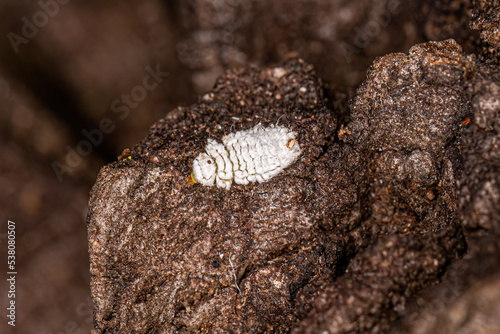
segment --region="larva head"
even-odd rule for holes
[[[205,153],[201,153],[194,159],[193,164],[193,171],[192,176],[195,180],[203,185],[210,186],[214,185],[216,174],[216,167],[215,162],[209,155]]]
[[[295,144],[297,140],[294,138],[290,138],[292,139],[289,139],[286,145],[289,150],[292,151],[294,146],[295,146]]]

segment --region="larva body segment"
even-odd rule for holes
[[[277,126],[265,128],[259,124],[251,129],[232,133],[223,138],[222,144],[213,139],[208,139],[205,153],[200,154],[193,160],[193,178],[198,182],[207,186],[214,186],[229,189],[233,181],[238,184],[247,184],[251,182],[264,182],[275,176],[291,164],[300,156],[301,150],[296,138],[296,133],[284,127]]]

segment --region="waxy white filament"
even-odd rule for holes
[[[206,148],[206,153],[199,154],[193,161],[193,177],[195,181],[207,186],[211,186],[215,184],[219,187],[229,189],[233,181],[238,184],[247,184],[251,182],[264,182],[277,175],[285,168],[292,164],[299,156],[301,152],[300,146],[297,142],[295,132],[280,126],[264,127],[259,124],[252,129],[232,133],[223,138],[223,144],[209,138]]]

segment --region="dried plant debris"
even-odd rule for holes
[[[467,250],[463,227],[470,237],[475,230],[497,231],[495,197],[487,198],[480,194],[496,194],[495,172],[496,86],[489,78],[498,75],[471,56],[467,56],[453,40],[415,45],[408,54],[391,54],[376,60],[351,104],[351,121],[338,127],[337,116],[311,66],[296,58],[276,67],[261,70],[249,67],[233,70],[218,78],[215,88],[190,107],[178,107],[152,127],[147,137],[133,149],[124,151],[119,161],[103,168],[93,189],[88,217],[93,299],[95,304],[95,333],[113,332],[218,333],[385,333],[405,318],[406,303],[422,289],[440,282],[448,267]],[[264,129],[282,128],[294,135],[283,142],[286,150],[301,149],[291,164],[265,182],[233,182],[228,188],[190,183],[194,159],[205,151],[207,141],[215,139],[225,150],[229,136],[246,133],[259,124]],[[486,221],[474,226],[478,214]],[[468,190],[472,197],[461,200]]]

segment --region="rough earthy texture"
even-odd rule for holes
[[[420,297],[414,300],[404,314],[402,324],[393,333],[475,333],[494,334],[500,331],[499,313],[500,279],[500,163],[500,74],[499,67],[480,65],[475,74],[475,79],[469,90],[471,105],[471,119],[462,136],[463,151],[463,171],[459,186],[459,220],[467,232],[469,252],[466,256],[452,264],[442,283],[423,291]]]
[[[464,226],[468,241],[468,253],[461,259],[452,264],[439,285],[425,289],[411,301],[401,317],[401,324],[393,329],[392,333],[436,333],[477,333],[492,334],[500,332],[499,312],[500,278],[500,251],[499,247],[500,217],[500,72],[499,67],[478,63],[468,90],[471,112],[465,124],[461,138],[462,148],[463,170],[458,187],[458,221]]]
[[[150,126],[174,107],[193,104],[197,96],[207,93],[193,108],[181,108],[159,123],[142,149],[153,142],[172,143],[152,150],[147,163],[135,149],[128,164],[148,177],[151,165],[174,170],[184,188],[193,157],[204,149],[206,139],[245,129],[259,122],[253,113],[270,116],[270,120],[302,131],[300,137],[311,132],[307,123],[280,116],[285,110],[302,117],[324,113],[340,120],[322,144],[310,141],[309,149],[320,147],[310,160],[300,161],[266,185],[239,186],[215,199],[208,197],[221,224],[210,228],[211,237],[227,243],[216,247],[233,250],[243,242],[234,242],[225,222],[249,243],[257,241],[242,252],[248,258],[214,261],[209,273],[229,275],[222,279],[225,291],[246,299],[236,323],[278,324],[277,328],[312,325],[334,331],[382,332],[391,327],[392,332],[498,332],[495,303],[498,295],[498,132],[499,34],[499,1],[441,0],[293,0],[219,0],[67,1],[16,52],[7,37],[10,32],[23,35],[23,25],[41,13],[43,4],[60,2],[53,0],[33,1],[1,0],[0,9],[0,128],[2,221],[15,220],[19,225],[19,301],[17,333],[88,333],[92,325],[87,249],[83,234],[86,199],[100,167],[145,137]],[[286,104],[268,95],[269,70],[298,55],[313,66],[324,81],[288,97]],[[97,129],[102,118],[111,118],[115,127],[58,181],[50,163],[66,161],[67,151],[87,139],[82,130]],[[190,202],[194,186],[173,191],[168,199],[154,197],[162,215],[157,224],[164,224],[177,205],[190,210],[183,218],[206,212],[204,201]],[[186,279],[190,287],[183,298],[194,302],[178,312],[177,323],[190,322],[194,304],[227,312],[226,303],[191,293],[204,285]],[[267,212],[269,202],[274,214],[284,205],[306,215],[309,220],[275,225],[269,217],[250,226],[240,218]],[[143,85],[147,65],[170,74],[143,99],[123,101]],[[150,303],[149,286],[169,286],[164,276],[147,281],[144,296],[129,304],[121,300],[122,319]],[[192,230],[193,222],[168,229],[162,248],[206,234]],[[306,94],[324,89],[328,100],[321,109],[302,108]],[[113,267],[108,281],[133,277],[132,258],[121,267]],[[151,203],[137,199],[137,205],[126,196],[129,206],[122,227]],[[183,138],[168,134],[178,121],[186,121],[192,111],[205,119],[181,123]],[[426,77],[405,78],[397,59]],[[279,94],[296,91],[293,80],[278,80]],[[409,47],[426,41],[443,41],[453,37],[464,51],[450,42]],[[362,125],[376,109],[384,121]],[[292,246],[268,255],[277,240]],[[142,272],[159,273],[141,256]],[[201,125],[216,118],[226,123],[210,123],[211,133],[202,132]],[[248,64],[260,68],[253,73],[233,69]],[[261,260],[251,249],[266,241]],[[352,292],[360,292],[345,305],[335,304]],[[351,111],[348,102],[365,78]],[[424,112],[428,120],[402,111],[409,109]],[[213,322],[200,327],[207,331],[220,332]],[[166,263],[183,267],[166,251]],[[328,322],[328,314],[339,315],[337,325]],[[131,248],[141,247],[141,241],[127,239]],[[112,174],[127,162],[103,170]],[[231,206],[248,198],[252,206]],[[455,259],[462,251],[466,239],[468,249],[462,259]],[[229,267],[234,265],[240,296]],[[213,92],[215,79],[225,72],[225,76]],[[141,194],[146,181],[133,183]],[[253,191],[260,186],[273,188],[272,192]],[[3,321],[0,332],[12,332]],[[320,118],[315,126],[322,130],[325,122]],[[230,96],[244,96],[244,105]],[[192,250],[194,260],[206,258]],[[1,230],[0,245],[4,245],[5,230]],[[241,110],[251,119],[238,119]],[[191,237],[183,237],[181,231],[192,231]],[[166,154],[174,158],[162,165]],[[230,213],[246,210],[232,219]],[[386,282],[389,274],[398,284]],[[157,180],[147,184],[156,190]],[[434,124],[442,133],[431,132]],[[378,88],[373,78],[382,78]],[[124,279],[117,284],[132,286]],[[415,95],[398,101],[404,94]]]
[[[92,193],[88,218],[93,298],[95,303],[95,332],[148,332],[329,333],[443,332],[461,330],[495,330],[494,314],[495,298],[486,299],[487,305],[468,302],[487,293],[473,283],[478,280],[497,292],[497,257],[493,255],[499,229],[498,130],[498,70],[472,55],[467,55],[454,40],[414,45],[408,54],[396,53],[376,59],[351,104],[349,122],[338,125],[336,117],[344,112],[324,96],[322,83],[303,60],[291,59],[278,68],[257,69],[248,67],[230,71],[218,79],[214,89],[189,108],[178,107],[153,126],[145,140],[121,155],[120,160],[102,169]],[[207,138],[221,139],[230,132],[251,129],[256,123],[273,124],[278,123],[296,132],[303,152],[298,161],[265,184],[233,185],[229,191],[189,183],[193,158],[203,151]],[[428,316],[421,306],[434,302],[433,293],[444,295],[450,291],[449,279],[459,282],[450,290],[453,295],[441,313]],[[474,314],[467,323],[460,322],[463,312]],[[494,234],[484,240],[485,230]],[[485,265],[473,266],[481,258]],[[459,259],[468,250],[467,257]]]
[[[456,206],[456,181],[460,163],[459,150],[455,141],[461,124],[469,110],[465,88],[475,64],[466,57],[453,40],[436,43],[432,42],[415,46],[411,49],[409,55],[393,54],[380,58],[371,68],[366,81],[358,91],[352,106],[351,121],[346,129],[342,130],[342,138],[366,156],[369,171],[370,191],[367,206],[371,207],[373,219],[381,222],[384,229],[396,225],[398,230],[406,232],[423,227],[432,229],[454,220]]]
[[[335,111],[324,101],[320,83],[305,62],[293,59],[278,69],[232,71],[221,77],[213,91],[189,108],[178,108],[152,127],[149,136],[133,149],[124,151],[120,161],[103,168],[93,190],[88,217],[93,299],[96,305],[96,331],[173,332],[220,331],[274,333],[312,333],[387,332],[395,320],[401,318],[409,297],[430,284],[437,283],[449,264],[465,252],[465,239],[457,218],[457,185],[462,171],[459,136],[470,112],[468,100],[477,67],[474,57],[467,57],[453,40],[438,43],[432,42],[415,46],[408,55],[394,54],[378,59],[352,104],[351,122],[336,133]],[[256,122],[274,123],[278,122],[297,132],[303,152],[299,160],[278,176],[263,184],[235,185],[228,191],[188,184],[193,157],[202,152],[207,138],[221,138],[228,132],[251,128]]]
[[[414,45],[408,54],[392,53],[375,61],[351,104],[349,122],[338,126],[335,116],[340,114],[323,95],[322,85],[305,62],[292,59],[278,68],[233,70],[219,78],[214,89],[189,108],[178,108],[152,127],[145,141],[122,154],[121,160],[103,168],[94,187],[88,216],[93,298],[96,306],[95,332],[147,332],[326,333],[385,333],[389,332],[434,333],[456,331],[493,333],[498,327],[494,319],[497,303],[478,282],[491,289],[491,296],[499,294],[497,259],[495,248],[499,229],[498,130],[499,103],[498,69],[489,65],[486,58],[466,54],[454,40]],[[226,133],[249,129],[257,123],[272,124],[278,122],[296,132],[304,154],[279,176],[263,184],[235,185],[228,191],[188,183],[192,159],[203,150],[207,138],[221,139]],[[421,308],[434,303],[436,293],[445,297],[451,292],[440,313],[429,315]],[[467,322],[462,321],[465,313],[472,315]],[[484,303],[470,302],[481,297]]]
[[[336,130],[336,120],[324,102],[320,84],[312,74],[309,66],[300,61],[292,61],[281,69],[259,71],[252,69],[231,72],[219,79],[214,91],[201,99],[200,103],[189,108],[179,108],[155,125],[146,139],[131,151],[123,155],[123,160],[106,167],[101,171],[90,202],[89,223],[89,244],[91,257],[92,293],[96,307],[96,329],[101,332],[130,331],[141,333],[160,331],[172,332],[177,331],[226,330],[236,332],[266,332],[285,333],[298,320],[294,313],[294,297],[312,278],[335,269],[335,264],[343,255],[341,237],[325,236],[308,214],[308,205],[314,205],[314,184],[336,184],[328,168],[317,169],[317,162]],[[303,152],[299,160],[269,182],[245,186],[234,184],[230,190],[216,189],[188,183],[193,158],[203,150],[208,137],[219,138],[233,130],[249,129],[257,122],[277,124],[278,120],[298,133]],[[348,202],[349,198],[341,198],[336,203]]]
[[[490,233],[500,235],[500,72],[497,66],[484,66],[478,74],[475,83],[470,87],[472,113],[471,122],[463,136],[464,173],[460,185],[460,199],[461,221],[463,225],[469,229],[483,228]]]
[[[364,240],[371,238],[376,245],[357,254],[347,268],[346,274],[331,287],[321,287],[325,290],[315,302],[312,310],[296,329],[295,333],[315,333],[386,332],[404,307],[407,297],[430,283],[436,282],[448,263],[463,252],[465,245],[456,219],[457,179],[460,173],[460,157],[455,142],[462,121],[469,110],[465,83],[474,67],[454,41],[413,46],[409,55],[392,54],[378,60],[370,70],[367,80],[360,88],[352,104],[351,123],[339,132],[340,137],[357,150],[365,162],[365,179],[359,183],[361,193],[360,200],[362,209],[358,216],[359,225],[350,219],[345,230],[351,229],[350,235],[358,247],[366,248]],[[337,235],[344,225],[342,220],[332,219],[331,230]],[[388,233],[413,234],[413,237],[377,237]]]
[[[413,297],[401,314],[401,321],[389,333],[398,334],[402,333],[417,334],[426,333],[430,334],[449,333],[475,333],[494,334],[499,332],[500,326],[498,315],[499,308],[500,280],[500,244],[497,237],[481,236],[469,237],[468,252],[464,257],[452,263],[444,276],[441,283],[435,286],[431,286],[421,291],[417,296]]]
[[[461,253],[464,245],[460,234],[454,226],[449,230],[434,235],[430,233],[422,237],[408,236],[390,236],[380,238],[375,244],[368,247],[358,254],[348,266],[344,275],[336,281],[334,285],[323,286],[321,294],[314,301],[313,310],[299,325],[295,327],[292,333],[382,333],[386,332],[397,317],[397,312],[404,308],[407,297],[427,285],[436,281],[438,275],[447,262]]]
[[[492,45],[499,53],[500,49],[500,0],[472,0],[473,7],[472,12],[472,18],[471,27],[481,31],[481,38]]]

